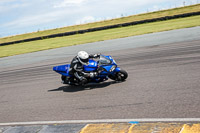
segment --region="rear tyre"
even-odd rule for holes
[[[67,77],[62,75],[61,78],[63,84],[68,84]]]
[[[67,77],[62,75],[61,78],[61,80],[65,81],[66,78]]]

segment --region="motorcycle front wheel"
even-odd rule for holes
[[[124,70],[122,69],[118,72],[113,76],[114,75],[109,75],[109,78],[116,81],[125,81],[127,79],[128,75],[128,73]]]

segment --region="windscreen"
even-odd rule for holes
[[[112,63],[110,59],[106,57],[101,55],[99,61],[99,65],[108,65]]]

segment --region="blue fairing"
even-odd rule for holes
[[[111,68],[113,65],[108,65],[110,66],[100,66],[102,67],[106,70],[100,73],[103,74],[106,75],[104,74],[109,74],[111,72],[109,72]]]
[[[115,72],[120,72],[120,67],[117,67],[115,70]]]
[[[68,64],[66,65],[62,65],[53,67],[53,70],[61,74],[61,75],[68,76],[69,76],[69,71],[70,65]]]
[[[88,65],[84,65],[84,70],[85,72],[89,72],[96,71],[98,66],[97,62],[93,60],[89,60],[89,64]]]

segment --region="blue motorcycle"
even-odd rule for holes
[[[117,65],[114,59],[110,56],[100,55],[100,57],[98,61],[90,59],[88,65],[84,65],[84,71],[85,73],[96,72],[98,73],[98,75],[92,78],[87,78],[88,83],[98,83],[103,82],[109,79],[109,78],[116,81],[124,81],[127,79],[128,75],[128,73],[124,70],[117,66]],[[53,67],[53,70],[58,73],[62,75],[61,77],[62,81],[63,84],[76,85],[81,85],[77,79],[73,76],[69,74],[70,64],[65,64],[67,65],[62,65]]]

